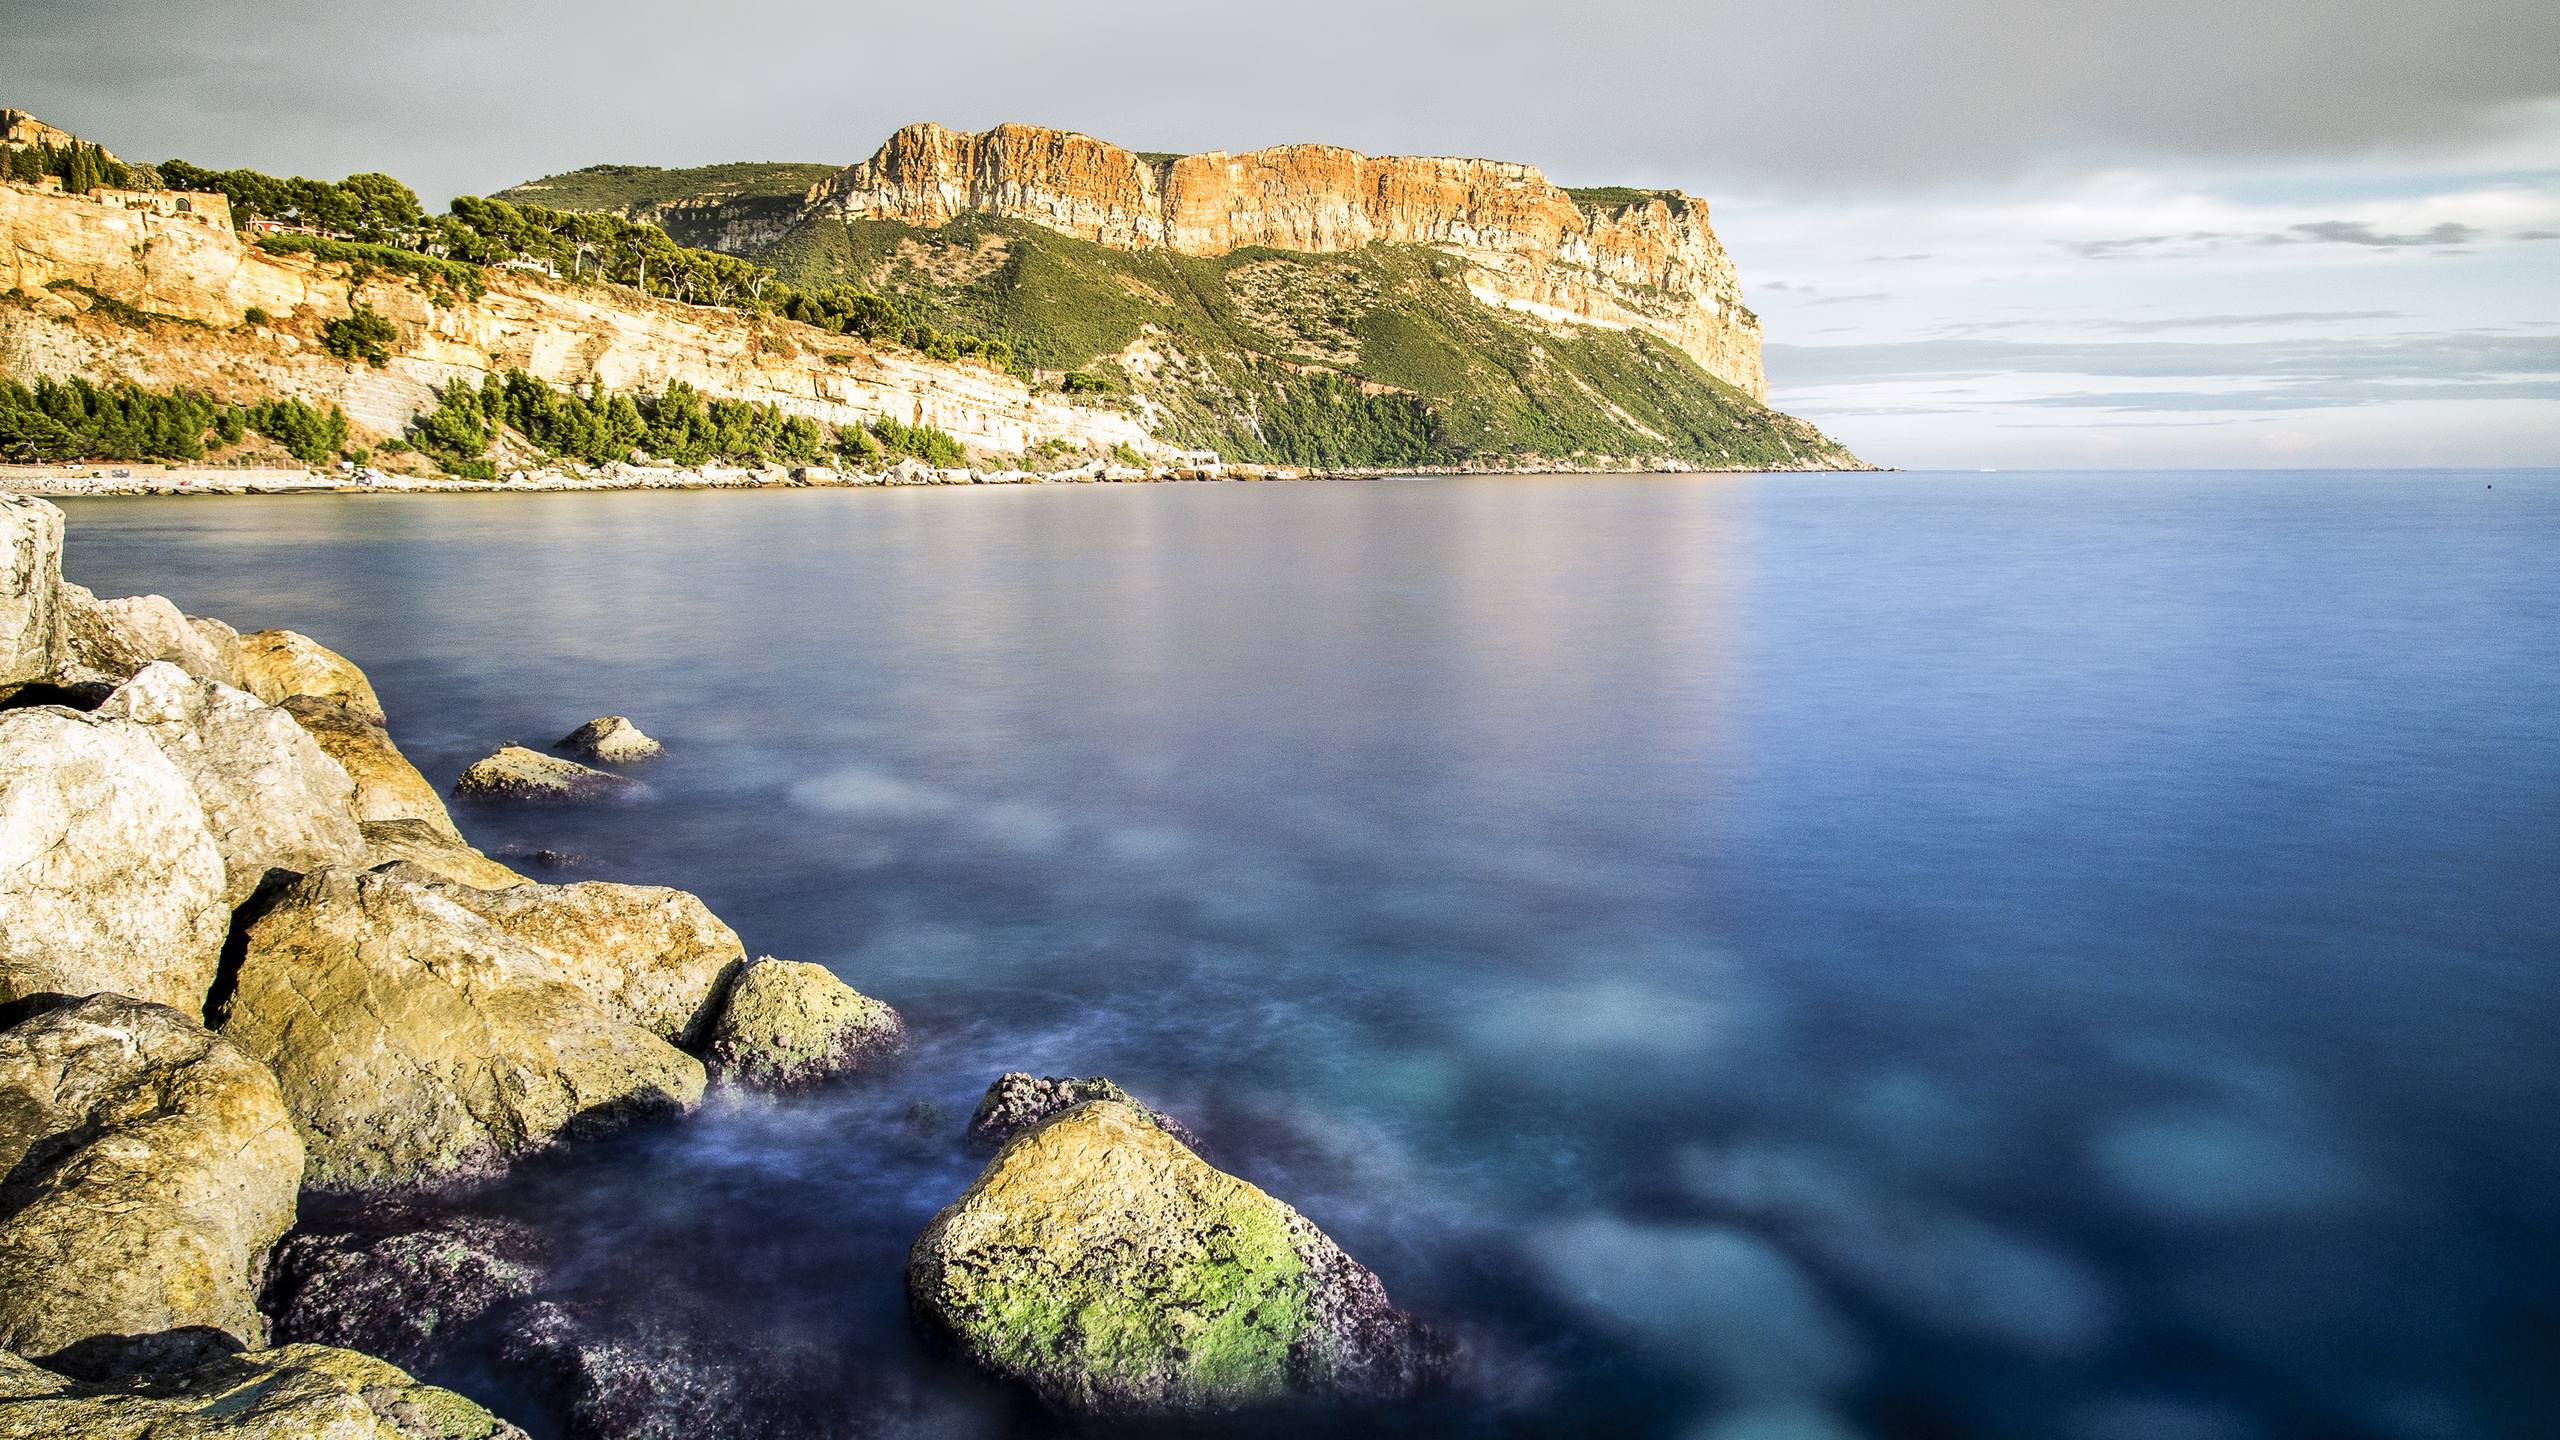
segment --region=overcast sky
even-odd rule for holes
[[[853,162],[912,119],[975,128],[1013,119],[1083,130],[1140,150],[1200,150],[1318,139],[1379,153],[1460,153],[1532,161],[1562,182],[1678,185],[1706,198],[1767,326],[1773,397],[1880,462],[1916,466],[2560,464],[2560,0],[2157,0],[2135,5],[1976,0],[1523,4],[1316,0],[1242,6],[1148,0],[899,3],[359,3],[10,0],[0,30],[0,98],[128,155],[325,176],[385,169],[436,200],[599,161],[681,165],[742,158]]]

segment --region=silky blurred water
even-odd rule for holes
[[[368,667],[406,750],[441,785],[499,741],[547,742],[596,713],[627,713],[671,748],[639,802],[582,813],[465,813],[475,841],[581,852],[584,877],[671,883],[698,891],[760,951],[819,961],[907,1013],[921,1045],[901,1069],[806,1099],[742,1100],[529,1166],[480,1203],[541,1219],[565,1248],[560,1293],[632,1317],[669,1316],[770,1368],[771,1404],[853,1431],[999,1435],[1041,1422],[917,1350],[897,1279],[906,1244],[976,1170],[956,1131],[997,1072],[1108,1073],[1201,1129],[1215,1159],[1306,1211],[1469,1350],[1461,1391],[1415,1414],[1287,1416],[1269,1430],[1819,1440],[1841,1437],[2448,1440],[2553,1434],[2560,1379],[2560,472],[1440,478],[1376,483],[474,498],[372,497],[75,502],[67,572],[107,595],[154,589],[240,626],[301,628]],[[442,1376],[556,1426],[487,1372]]]

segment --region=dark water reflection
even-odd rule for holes
[[[2546,1435],[2560,1406],[2560,1087],[2550,1064],[2560,1005],[2560,477],[2548,473],[1437,480],[1380,484],[793,494],[82,503],[68,569],[104,594],[153,589],[242,625],[303,628],[366,664],[411,755],[440,783],[498,740],[547,741],[594,713],[627,712],[672,747],[642,803],[575,816],[467,815],[475,839],[588,853],[593,875],[694,888],[762,951],[821,961],[906,1011],[925,1044],[896,1074],[807,1100],[741,1101],[526,1169],[491,1202],[546,1219],[573,1258],[560,1286],[690,1321],[770,1358],[794,1407],[957,1436],[1037,1426],[913,1349],[897,1282],[906,1243],[976,1168],[952,1132],[998,1070],[1109,1073],[1196,1124],[1224,1164],[1307,1210],[1413,1305],[1469,1335],[1479,1374],[1467,1398],[1420,1417],[1319,1417],[1340,1430],[1801,1440],[1885,1436],[2165,1440]]]

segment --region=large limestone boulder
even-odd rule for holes
[[[110,990],[200,1014],[216,972],[229,921],[224,861],[193,785],[143,728],[49,707],[0,713],[0,1002],[43,993],[82,995]]]
[[[456,781],[455,794],[472,799],[547,804],[582,803],[627,796],[638,788],[632,779],[510,744],[468,767]]]
[[[486,898],[403,864],[370,871],[320,870],[281,890],[249,929],[222,1033],[274,1069],[309,1150],[306,1183],[326,1190],[363,1191],[425,1186],[487,1173],[576,1129],[697,1104],[706,1084],[701,1064],[564,979],[551,957],[513,938],[457,900]]]
[[[256,632],[238,637],[238,666],[243,688],[270,704],[279,705],[299,694],[341,700],[364,716],[380,722],[385,717],[381,703],[365,674],[347,658],[300,633],[281,629]]]
[[[589,882],[557,886],[527,882],[499,890],[451,888],[445,896],[544,959],[556,974],[623,1018],[670,1042],[689,1047],[698,1043],[732,977],[745,965],[745,950],[737,934],[691,893],[666,887]]]
[[[821,965],[761,957],[738,974],[705,1038],[702,1053],[714,1074],[755,1088],[784,1089],[805,1086],[859,1069],[902,1048],[905,1036],[904,1024],[894,1009],[855,990]]]
[[[435,788],[397,748],[381,721],[343,698],[297,694],[280,705],[348,775],[355,788],[354,812],[361,823],[413,819],[460,841],[462,837]]]
[[[64,518],[58,507],[40,499],[0,493],[0,697],[22,686],[48,679],[60,668],[63,650],[59,619],[60,563]]]
[[[1131,1106],[1103,1100],[1078,1106],[1011,1140],[958,1202],[938,1215],[912,1248],[906,1281],[918,1315],[937,1336],[986,1371],[1024,1385],[1053,1408],[1070,1415],[1111,1417],[1229,1410],[1301,1396],[1376,1399],[1410,1397],[1437,1377],[1445,1362],[1428,1334],[1390,1303],[1379,1281],[1295,1211],[1246,1182],[1214,1169]]]
[[[213,1359],[179,1377],[158,1377],[124,1386],[84,1384],[44,1370],[15,1355],[0,1353],[0,1440],[526,1440],[525,1433],[456,1393],[424,1384],[391,1364],[360,1353],[317,1345],[292,1345]]]
[[[42,1357],[88,1343],[207,1326],[250,1346],[264,1343],[267,1323],[256,1306],[257,1282],[268,1250],[292,1223],[305,1157],[272,1074],[192,1018],[164,1007],[104,993],[44,1011],[0,1033],[0,1232],[0,1347]]]
[[[528,878],[449,833],[414,819],[368,821],[362,825],[366,868],[397,862],[408,862],[456,884],[481,889],[499,889],[531,883]]]
[[[103,720],[122,719],[142,729],[193,784],[226,865],[225,903],[236,907],[255,892],[270,869],[300,873],[357,860],[364,852],[363,838],[354,814],[354,788],[345,771],[284,711],[230,686],[197,680],[169,663],[152,663],[112,694],[95,712]]]
[[[1200,1149],[1200,1140],[1180,1121],[1149,1106],[1109,1078],[1100,1076],[1078,1077],[1034,1076],[1024,1072],[1007,1072],[991,1084],[974,1111],[967,1130],[968,1140],[992,1150],[1012,1137],[1078,1105],[1094,1101],[1111,1101],[1124,1104],[1189,1148]]]
[[[237,682],[236,664],[166,596],[150,595],[101,600],[83,586],[64,582],[60,604],[66,668],[89,671],[120,681],[130,677],[152,662],[168,662],[198,678],[230,684]]]
[[[625,716],[605,716],[589,721],[559,741],[559,748],[603,763],[628,764],[660,758],[665,752],[661,743],[644,733]]]
[[[242,650],[240,633],[232,626],[216,618],[200,616],[187,616],[187,622],[203,640],[214,658],[215,671],[207,676],[244,689],[240,667]]]

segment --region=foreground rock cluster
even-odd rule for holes
[[[545,1299],[540,1237],[437,1207],[459,1186],[597,1129],[695,1108],[713,1084],[789,1091],[876,1066],[905,1043],[899,1015],[814,964],[758,957],[694,895],[660,886],[535,883],[471,846],[426,778],[396,749],[376,690],[347,659],[292,631],[241,634],[153,595],[104,601],[59,577],[62,515],[48,503],[0,495],[0,1437],[369,1436],[471,1440],[520,1434],[482,1408],[399,1369],[445,1365],[458,1326],[495,1326],[494,1365],[559,1399],[572,1437],[751,1432],[762,1361],[724,1351],[715,1327],[665,1324],[639,1337]],[[1440,1373],[1438,1348],[1366,1271],[1293,1210],[1196,1156],[1189,1132],[1106,1080],[1005,1076],[987,1093],[969,1133],[997,1151],[982,1177],[917,1241],[907,1274],[918,1317],[953,1350],[1069,1415],[1112,1416],[1227,1409],[1291,1397],[1370,1399],[1410,1396]],[[651,759],[658,747],[626,719],[604,716],[560,742],[606,764]],[[361,1223],[296,1229],[315,1205]]]

